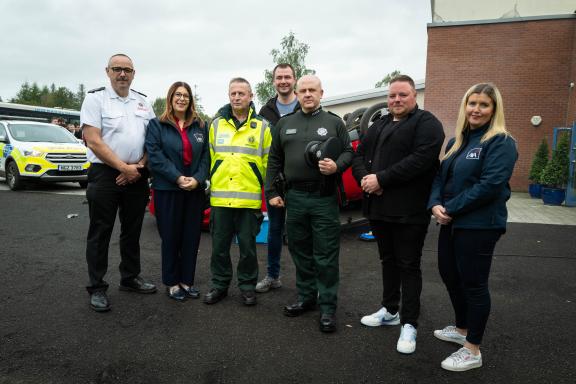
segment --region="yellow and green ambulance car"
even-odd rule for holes
[[[86,147],[65,128],[51,124],[26,121],[20,121],[0,120],[0,176],[4,177],[10,189],[15,190],[21,189],[27,181],[62,182],[79,182],[82,187],[86,187],[87,179],[87,170],[90,164],[87,160],[86,153]]]

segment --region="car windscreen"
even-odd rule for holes
[[[59,126],[53,125],[29,124],[9,124],[8,128],[12,137],[16,140],[24,142],[42,142],[65,143],[77,143],[77,141],[71,133],[64,128]]]

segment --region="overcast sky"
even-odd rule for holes
[[[316,70],[323,83],[326,97],[369,89],[386,74],[397,69],[412,76],[416,80],[424,79],[427,41],[426,24],[431,21],[430,0],[385,1],[381,0],[294,0],[285,2],[270,0],[221,1],[171,0],[2,0],[0,6],[2,25],[0,35],[0,96],[5,102],[13,97],[25,81],[46,85],[53,83],[75,91],[80,83],[90,89],[109,84],[104,71],[108,57],[117,52],[127,53],[133,59],[137,75],[131,87],[146,94],[151,102],[157,97],[165,97],[168,87],[175,81],[182,80],[196,86],[206,112],[212,114],[227,101],[227,86],[230,78],[240,76],[247,78],[254,86],[263,79],[264,70],[274,67],[270,51],[279,47],[282,38],[292,30],[298,40],[309,45],[306,67]]]

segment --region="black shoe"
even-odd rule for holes
[[[167,294],[170,298],[175,300],[178,301],[184,301],[186,297],[186,294],[184,290],[179,287],[176,289],[171,291],[171,290],[168,286],[167,288]]]
[[[120,291],[128,291],[140,293],[145,294],[156,293],[156,286],[150,283],[145,282],[142,278],[136,276],[136,278],[121,283],[119,287]]]
[[[316,301],[309,301],[305,302],[303,301],[299,301],[288,305],[284,307],[284,315],[290,317],[295,317],[300,315],[307,311],[314,310],[316,306]]]
[[[255,305],[257,301],[256,298],[255,292],[251,290],[245,290],[247,291],[242,291],[241,295],[242,299],[244,305],[249,306]]]
[[[90,308],[97,312],[106,312],[110,310],[111,309],[106,293],[103,291],[96,291],[90,294]]]
[[[227,296],[227,290],[221,289],[212,288],[204,297],[203,302],[206,304],[214,304],[220,301],[225,297]]]
[[[320,331],[327,333],[335,332],[337,327],[336,326],[336,319],[334,314],[323,313],[320,318],[319,325]]]
[[[200,296],[200,291],[194,287],[192,286],[190,286],[186,288],[181,286],[182,289],[185,293],[186,297],[194,299],[198,299]]]

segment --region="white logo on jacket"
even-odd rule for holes
[[[466,158],[466,159],[479,160],[480,158],[480,154],[482,150],[482,148],[473,148],[467,153]]]
[[[328,132],[326,128],[322,127],[320,128],[318,128],[317,133],[320,136],[326,136]]]

